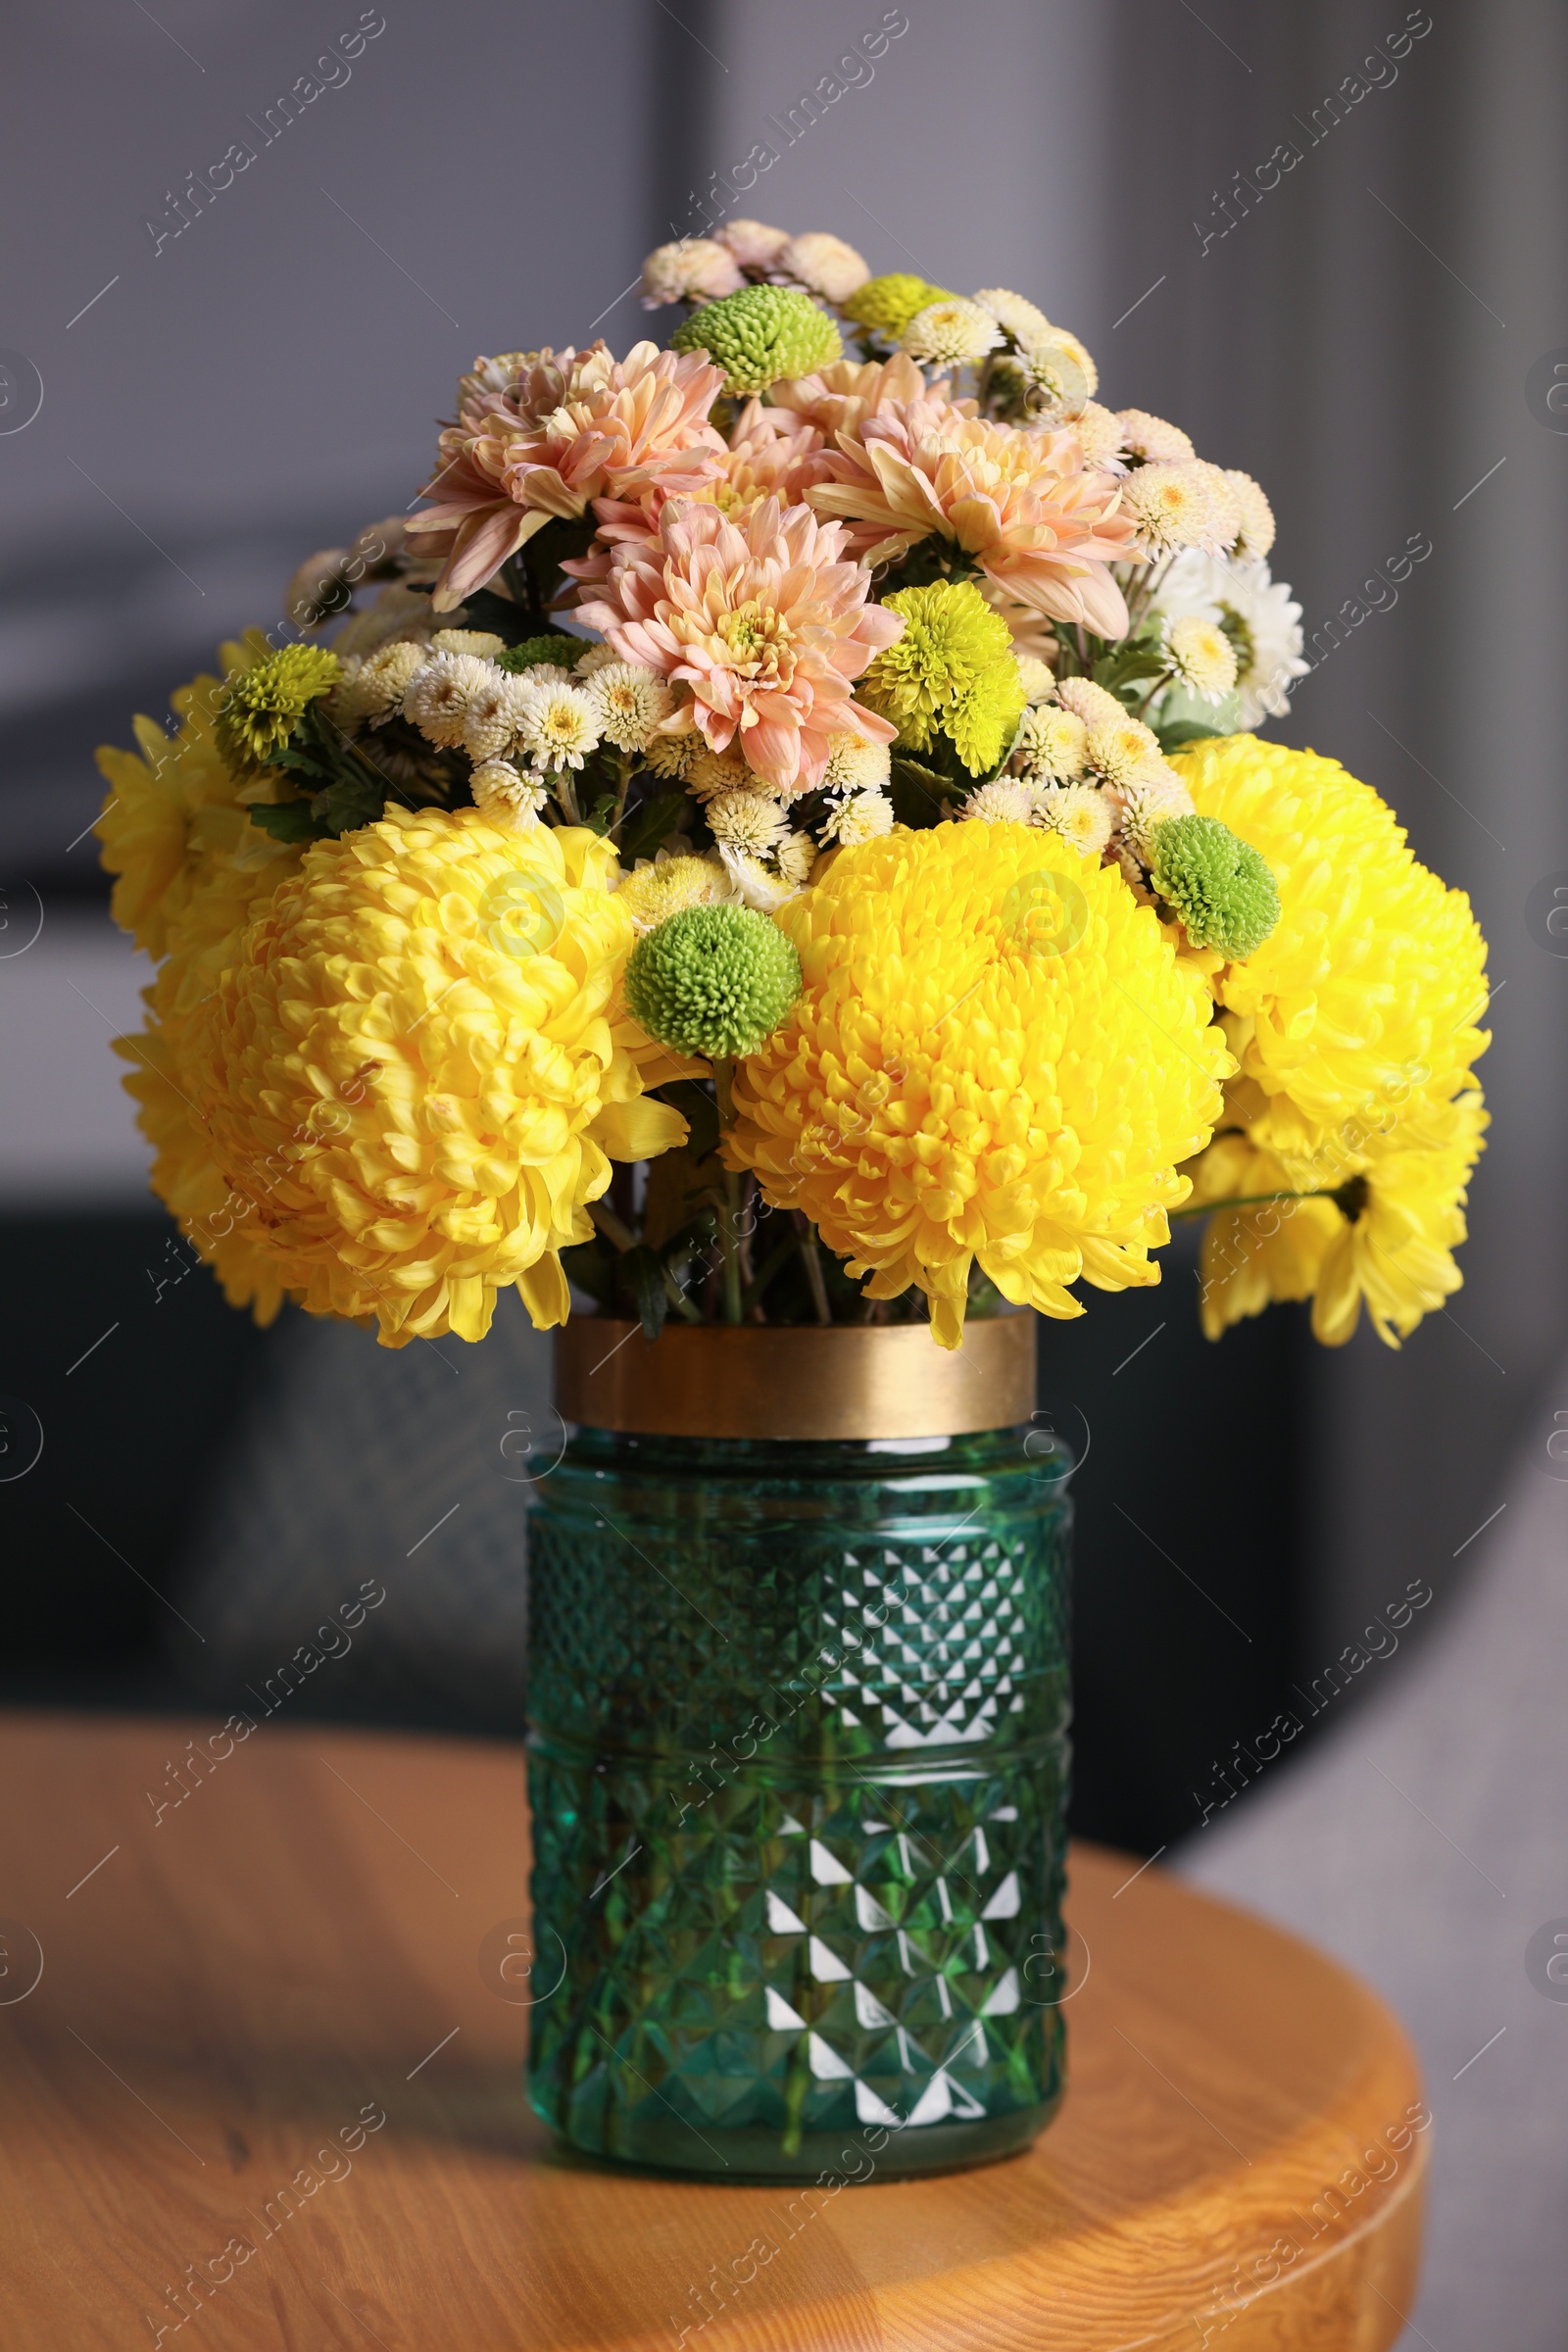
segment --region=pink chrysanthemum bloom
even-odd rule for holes
[[[482,392],[439,435],[437,468],[422,493],[437,502],[407,526],[425,537],[424,552],[447,559],[432,599],[436,610],[450,610],[481,585],[552,516],[576,517],[599,496],[626,497],[656,479],[697,487],[724,447],[706,417],[723,378],[703,354],[675,355],[643,341],[617,363],[601,340],[585,351],[544,351],[515,373],[512,389]]]
[[[870,743],[891,741],[894,726],[854,701],[850,685],[904,629],[903,615],[866,601],[870,572],[845,556],[843,528],[769,497],[737,523],[707,502],[673,498],[662,508],[657,543],[618,547],[601,599],[584,604],[581,615],[629,661],[645,663],[667,677],[680,699],[662,727],[669,734],[699,729],[712,752],[738,751],[755,774],[788,795],[819,784],[834,735],[850,732]]]
[[[650,547],[658,542],[660,517],[670,497],[679,495],[716,506],[729,518],[740,523],[764,498],[775,497],[782,508],[803,504],[807,486],[823,477],[821,430],[797,418],[787,410],[765,408],[756,398],[748,402],[732,429],[731,444],[699,486],[671,489],[660,480],[645,487],[637,500],[595,500],[599,527],[595,544],[584,558],[566,561],[562,568],[582,583],[585,595],[609,577],[615,549],[637,543]]]
[[[854,426],[836,433],[838,448],[823,459],[831,478],[807,492],[810,506],[849,522],[853,551],[868,565],[898,559],[933,531],[958,544],[988,576],[1024,604],[1057,620],[1086,623],[1102,637],[1119,638],[1129,626],[1125,601],[1107,566],[1136,554],[1132,523],[1117,511],[1122,485],[1114,476],[1084,466],[1078,442],[1070,431],[1025,431],[965,415],[950,403],[929,398],[886,401]]]
[[[883,364],[844,359],[800,378],[782,380],[769,387],[769,403],[819,428],[829,439],[844,430],[857,430],[864,417],[887,403],[946,398],[947,380],[929,387],[917,364],[902,351]],[[960,404],[965,413],[974,413],[974,402]]]

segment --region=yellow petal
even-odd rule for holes
[[[687,1140],[688,1124],[682,1114],[669,1105],[645,1096],[630,1102],[606,1104],[591,1125],[588,1133],[612,1158],[627,1161],[654,1157]]]
[[[517,1277],[516,1288],[536,1329],[547,1330],[564,1325],[568,1319],[570,1304],[568,1286],[558,1255],[552,1250]]]

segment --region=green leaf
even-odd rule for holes
[[[252,804],[248,810],[251,823],[279,842],[296,844],[319,837],[311,803],[304,799],[278,804]]]
[[[333,838],[372,822],[383,813],[386,795],[384,786],[379,779],[362,773],[342,775],[315,795],[311,804],[318,830]]]
[[[705,1159],[716,1148],[719,1132],[719,1114],[715,1096],[708,1086],[697,1080],[685,1079],[665,1083],[655,1090],[659,1099],[669,1102],[685,1116],[689,1131],[687,1141],[681,1150],[699,1159]],[[650,1165],[655,1168],[673,1154],[665,1153]]]
[[[613,819],[617,796],[612,792],[599,797],[584,817],[585,827],[601,837],[608,832]]]
[[[561,1251],[561,1262],[569,1282],[593,1298],[602,1309],[609,1311],[613,1299],[615,1284],[614,1264],[611,1254],[596,1235],[590,1242],[567,1247]]]
[[[1167,726],[1157,726],[1154,730],[1161,752],[1167,755],[1189,743],[1221,736],[1226,730],[1190,720],[1178,720]]]
[[[622,863],[629,866],[661,846],[676,826],[681,811],[691,805],[683,790],[661,791],[656,797],[645,801],[622,822],[618,847]]]
[[[654,1249],[641,1244],[623,1253],[617,1264],[622,1281],[632,1294],[646,1340],[653,1342],[660,1336],[668,1310],[662,1260]]]
[[[893,755],[890,793],[897,820],[912,829],[926,829],[940,822],[950,811],[952,801],[961,791],[968,790],[969,778],[961,784],[903,753]]]

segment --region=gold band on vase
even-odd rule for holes
[[[613,1432],[695,1438],[772,1440],[867,1440],[951,1436],[1027,1423],[1036,1406],[1036,1319],[1028,1311],[969,1320],[958,1351],[940,1348],[926,1325],[748,1326],[667,1323],[657,1342],[648,1343],[636,1322],[592,1315],[574,1318],[555,1334],[555,1399],[564,1420]]]

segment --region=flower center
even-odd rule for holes
[[[731,657],[733,666],[752,678],[763,676],[787,681],[794,668],[792,633],[788,623],[772,607],[751,598],[740,607],[719,616],[715,630]]]

